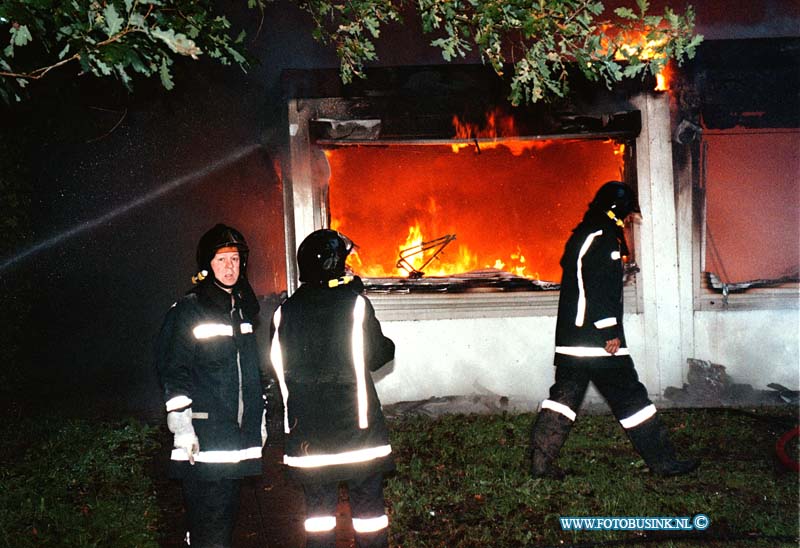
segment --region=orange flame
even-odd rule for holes
[[[621,34],[622,44],[614,53],[615,60],[622,61],[631,57],[637,57],[641,60],[662,59],[666,56],[660,49],[665,45],[668,39],[666,36],[658,40],[647,39],[647,31],[628,31]],[[656,76],[656,85],[654,89],[657,91],[669,91],[669,76],[666,63],[661,71]],[[607,50],[609,46],[607,41],[603,46]]]
[[[666,37],[660,40],[648,40],[646,32],[631,32],[624,35],[625,41],[615,53],[615,60],[622,60],[635,56],[643,60],[658,58],[663,58],[664,54],[657,51],[661,47],[667,42]]]
[[[655,89],[657,91],[669,91],[670,87],[669,86],[672,76],[672,71],[671,64],[668,62],[656,76],[657,82]]]
[[[456,116],[453,117],[453,125],[456,131],[455,138],[460,139],[483,138],[492,138],[513,136],[518,135],[513,117],[502,113],[498,107],[486,114],[484,124],[480,125],[467,122],[463,122]]]
[[[453,126],[455,130],[455,139],[483,140],[478,146],[482,149],[493,149],[499,146],[505,146],[516,156],[520,155],[531,148],[531,142],[521,142],[513,138],[519,135],[513,116],[503,113],[500,108],[496,108],[485,115],[483,124],[477,124],[461,121],[457,115],[453,117]],[[458,153],[462,149],[472,146],[472,143],[452,143],[451,148],[454,153]],[[488,143],[486,139],[494,139]]]
[[[478,255],[472,251],[465,245],[459,245],[455,253],[449,247],[440,252],[435,259],[424,267],[424,275],[429,276],[452,276],[484,268],[501,270],[517,276],[538,279],[538,273],[526,273],[526,260],[519,246],[505,261],[499,258],[482,263]],[[356,249],[348,257],[348,266],[355,272],[362,276],[379,278],[386,277],[408,277],[410,273],[407,269],[397,266],[393,270],[388,270],[382,265],[364,265]],[[419,222],[415,221],[413,225],[409,226],[407,235],[404,241],[396,246],[398,256],[405,250],[420,246],[431,238],[425,237]],[[407,256],[407,260],[415,270],[422,269],[424,264],[432,255],[432,249]],[[331,219],[331,228],[340,226],[341,222],[337,219]]]
[[[596,182],[618,178],[624,166],[623,148],[612,140],[595,141],[525,140],[519,137],[503,137],[496,148],[481,154],[452,154],[450,146],[432,145],[411,145],[383,147],[345,147],[325,150],[330,164],[329,198],[330,226],[347,234],[360,246],[350,257],[350,267],[359,275],[372,278],[407,277],[412,269],[423,270],[426,277],[457,275],[492,268],[531,279],[557,280],[560,275],[559,261],[564,241],[596,189]],[[414,255],[407,255],[409,248],[454,234],[458,241],[450,241],[435,258],[429,261],[437,248],[431,248]],[[535,150],[536,154],[513,155],[507,146],[509,138],[522,148]],[[397,268],[401,250],[403,255],[409,269]]]

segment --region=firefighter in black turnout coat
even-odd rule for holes
[[[334,230],[322,229],[312,233],[301,243],[297,255],[301,287],[275,311],[270,356],[284,401],[284,427],[286,434],[284,461],[291,475],[303,485],[306,503],[306,547],[334,547],[339,482],[347,484],[357,547],[387,547],[388,519],[384,509],[383,474],[394,466],[386,427],[379,400],[370,374],[394,358],[395,345],[383,333],[370,302],[363,294],[360,278],[345,275],[345,261],[353,246],[349,239]]]
[[[531,474],[535,477],[561,478],[565,474],[554,463],[575,419],[589,383],[593,382],[608,404],[651,471],[659,475],[677,475],[692,471],[699,462],[676,460],[665,426],[661,422],[643,384],[639,382],[626,342],[623,327],[623,259],[628,253],[624,235],[624,221],[629,214],[637,210],[634,193],[630,187],[618,181],[612,181],[603,185],[597,192],[582,221],[574,230],[566,245],[561,261],[562,274],[556,331],[555,382],[550,389],[549,398],[542,402],[531,436]]]
[[[243,235],[233,228],[219,223],[202,236],[197,249],[197,262],[200,273],[192,279],[197,284],[168,311],[157,342],[156,363],[166,405],[168,427],[174,435],[174,448],[171,455],[170,475],[182,480],[189,532],[188,538],[192,547],[230,547],[239,504],[241,477],[262,474],[261,460],[265,429],[261,376],[261,362],[253,329],[260,306],[245,276],[248,248]]]

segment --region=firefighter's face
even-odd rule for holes
[[[238,251],[226,251],[217,253],[211,261],[211,265],[215,278],[227,286],[232,286],[238,281],[240,270],[240,257]]]

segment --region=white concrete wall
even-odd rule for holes
[[[539,402],[546,397],[554,378],[553,359],[555,316],[536,317],[486,318],[413,321],[382,321],[384,331],[397,345],[396,360],[376,374],[376,387],[384,404],[446,396],[495,395],[508,397],[512,408],[519,410],[535,410]],[[723,365],[734,383],[749,384],[756,390],[767,390],[766,384],[776,382],[793,389],[800,389],[800,312],[796,309],[777,310],[715,311],[698,311],[694,313],[695,357]],[[680,389],[686,378],[687,363],[668,363],[668,376],[677,379],[675,383],[661,384],[664,364],[649,358],[659,353],[648,349],[659,340],[645,336],[645,322],[642,314],[628,314],[625,318],[625,331],[639,377],[654,400],[663,400],[663,392],[669,385]],[[586,402],[596,402],[602,399],[594,389],[589,391]]]
[[[507,397],[514,408],[533,409],[545,398],[554,379],[553,365],[555,316],[487,318],[411,321],[382,321],[383,332],[394,341],[397,347],[395,360],[375,375],[377,389],[383,404],[422,400],[434,397],[496,394]],[[626,335],[641,379],[647,387],[659,377],[656,365],[638,361],[637,357],[645,354],[641,314],[632,314],[625,318]],[[588,397],[594,402],[599,397],[593,392]]]
[[[382,373],[376,387],[383,403],[419,400],[440,396],[464,395],[494,393],[498,395],[533,401],[545,393],[553,379],[552,359],[555,324],[555,317],[514,317],[510,318],[488,318],[382,322],[384,332],[396,343],[396,357],[390,371]]]
[[[796,309],[779,309],[781,310],[709,311],[695,313],[695,357],[723,365],[735,383],[751,384],[755,389],[766,389],[767,383],[776,382],[792,389],[800,389],[800,312]]]

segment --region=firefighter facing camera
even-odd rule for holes
[[[628,253],[624,232],[624,221],[631,213],[638,212],[634,192],[627,184],[611,180],[600,187],[581,221],[567,241],[561,261],[562,272],[556,329],[555,368],[555,382],[550,388],[549,397],[542,402],[531,435],[531,474],[535,477],[563,478],[564,473],[555,462],[575,420],[588,386],[591,381],[607,401],[612,411],[652,473],[665,476],[679,475],[690,472],[700,464],[698,460],[677,460],[667,432],[636,373],[626,342],[623,327],[623,262]]]
[[[193,547],[230,547],[238,509],[241,477],[261,475],[264,415],[259,356],[254,331],[259,305],[246,276],[249,249],[243,235],[234,228],[218,223],[201,237],[197,250],[198,274],[193,277],[194,286],[167,313],[156,344],[156,362],[167,411],[167,426],[175,437],[170,463],[170,477],[181,479],[188,524],[187,542]]]
[[[344,482],[348,489],[356,545],[360,548],[383,548],[388,546],[388,519],[384,507],[383,474],[394,467],[384,415],[370,374],[394,358],[395,345],[383,333],[370,302],[363,294],[363,285],[358,277],[346,274],[345,262],[354,244],[336,231],[325,229],[313,232],[299,246],[297,257],[301,285],[294,294],[277,308],[273,316],[273,332],[270,356],[284,401],[284,429],[286,434],[284,462],[291,476],[303,485],[306,507],[305,531],[307,548],[334,548],[339,485]]]

